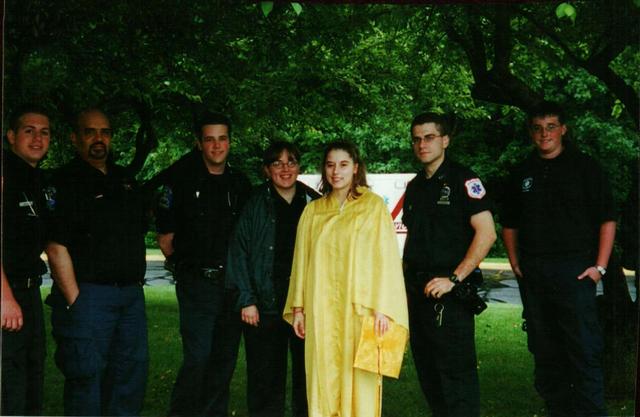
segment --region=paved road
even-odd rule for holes
[[[485,283],[479,294],[487,301],[498,303],[521,304],[517,283],[508,265],[487,263],[482,265],[483,273],[485,277]],[[147,264],[147,271],[145,277],[147,286],[156,286],[173,285],[174,282],[170,273],[165,270],[164,271],[162,257],[148,257]],[[627,281],[632,298],[636,299],[636,291],[632,277],[627,277]],[[48,274],[44,280],[44,285],[51,285],[51,280]],[[603,291],[600,283],[597,288],[599,294]]]

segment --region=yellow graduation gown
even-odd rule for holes
[[[347,199],[342,208],[334,197],[326,196],[307,205],[299,221],[289,290],[283,316],[292,324],[292,307],[303,307],[305,314],[305,361],[309,417],[379,417],[378,375],[352,367],[359,338],[362,316],[371,315],[376,311],[383,313],[398,324],[408,329],[408,317],[401,261],[392,219],[382,199],[366,188],[361,188],[362,195],[356,199]]]

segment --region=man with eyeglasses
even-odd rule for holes
[[[434,113],[423,113],[413,119],[410,129],[414,154],[423,167],[407,186],[403,207],[403,222],[408,230],[403,257],[411,334],[410,342],[419,382],[434,417],[472,417],[480,415],[480,397],[474,334],[474,314],[478,314],[487,306],[477,297],[477,287],[483,279],[478,267],[496,239],[490,201],[482,182],[474,172],[450,159],[445,153],[450,143],[451,128],[447,117]]]
[[[9,128],[6,136],[9,148],[2,151],[3,168],[2,177],[2,258],[1,269],[2,293],[1,312],[2,334],[2,395],[0,415],[42,415],[45,353],[45,332],[42,303],[40,294],[41,276],[48,270],[40,257],[45,245],[45,219],[48,211],[46,184],[38,164],[48,151],[51,133],[49,119],[45,110],[36,105],[27,104],[16,108],[9,120]]]
[[[287,352],[291,350],[292,378],[291,388],[292,416],[297,417],[307,417],[307,408],[304,357],[304,341],[296,337],[292,327],[281,318],[288,291],[298,221],[307,203],[320,197],[319,193],[298,181],[300,153],[294,144],[277,140],[265,150],[263,157],[263,169],[268,181],[255,190],[241,214],[230,242],[228,262],[227,286],[239,290],[239,297],[236,309],[242,320],[247,364],[247,402],[250,416],[283,417],[285,408],[287,364]]]
[[[612,195],[606,176],[596,161],[578,151],[565,137],[568,129],[564,121],[564,110],[556,103],[542,102],[529,112],[528,121],[529,134],[536,150],[513,170],[506,193],[504,211],[501,217],[503,228],[502,235],[512,268],[523,288],[529,341],[535,364],[535,387],[545,402],[549,416],[595,416],[606,415],[604,399],[602,361],[603,342],[598,319],[596,300],[596,284],[605,275],[615,236],[616,216]]]
[[[52,332],[57,344],[54,360],[64,376],[64,415],[109,416],[137,416],[142,410],[148,370],[148,344],[143,285],[146,266],[144,236],[147,225],[142,193],[127,169],[116,165],[110,157],[113,131],[108,118],[100,109],[90,108],[79,113],[71,137],[78,156],[59,170],[54,177],[56,195],[46,250],[54,283],[46,303],[52,307]]]
[[[183,361],[174,385],[168,415],[173,416],[228,416],[229,386],[235,366],[241,332],[241,322],[234,309],[237,295],[230,291],[225,291],[228,240],[238,216],[250,193],[251,185],[244,174],[230,167],[227,162],[231,143],[231,125],[229,119],[222,114],[205,111],[198,117],[194,126],[197,148],[159,175],[163,184],[157,211],[158,242],[176,281],[176,294],[178,300],[183,351]]]

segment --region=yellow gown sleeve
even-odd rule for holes
[[[288,293],[283,313],[283,318],[292,325],[293,319],[293,307],[304,307],[304,290],[306,283],[307,271],[309,262],[311,234],[311,222],[313,215],[313,209],[314,203],[312,202],[306,206],[299,220],[297,231],[290,279]]]
[[[362,265],[356,270],[368,272],[356,275],[356,298],[355,302],[375,311],[385,314],[398,324],[408,329],[408,313],[401,259],[394,226],[392,219],[382,199],[371,192],[371,200],[367,203],[371,205],[369,208],[370,216],[367,222],[370,229],[365,244],[360,244],[356,254],[360,263],[368,262],[368,265]]]

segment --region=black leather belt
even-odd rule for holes
[[[15,281],[10,281],[9,283],[10,287],[14,290],[24,290],[36,287],[38,287],[42,284],[42,280],[41,276],[36,276],[32,277],[28,277],[28,278]]]

